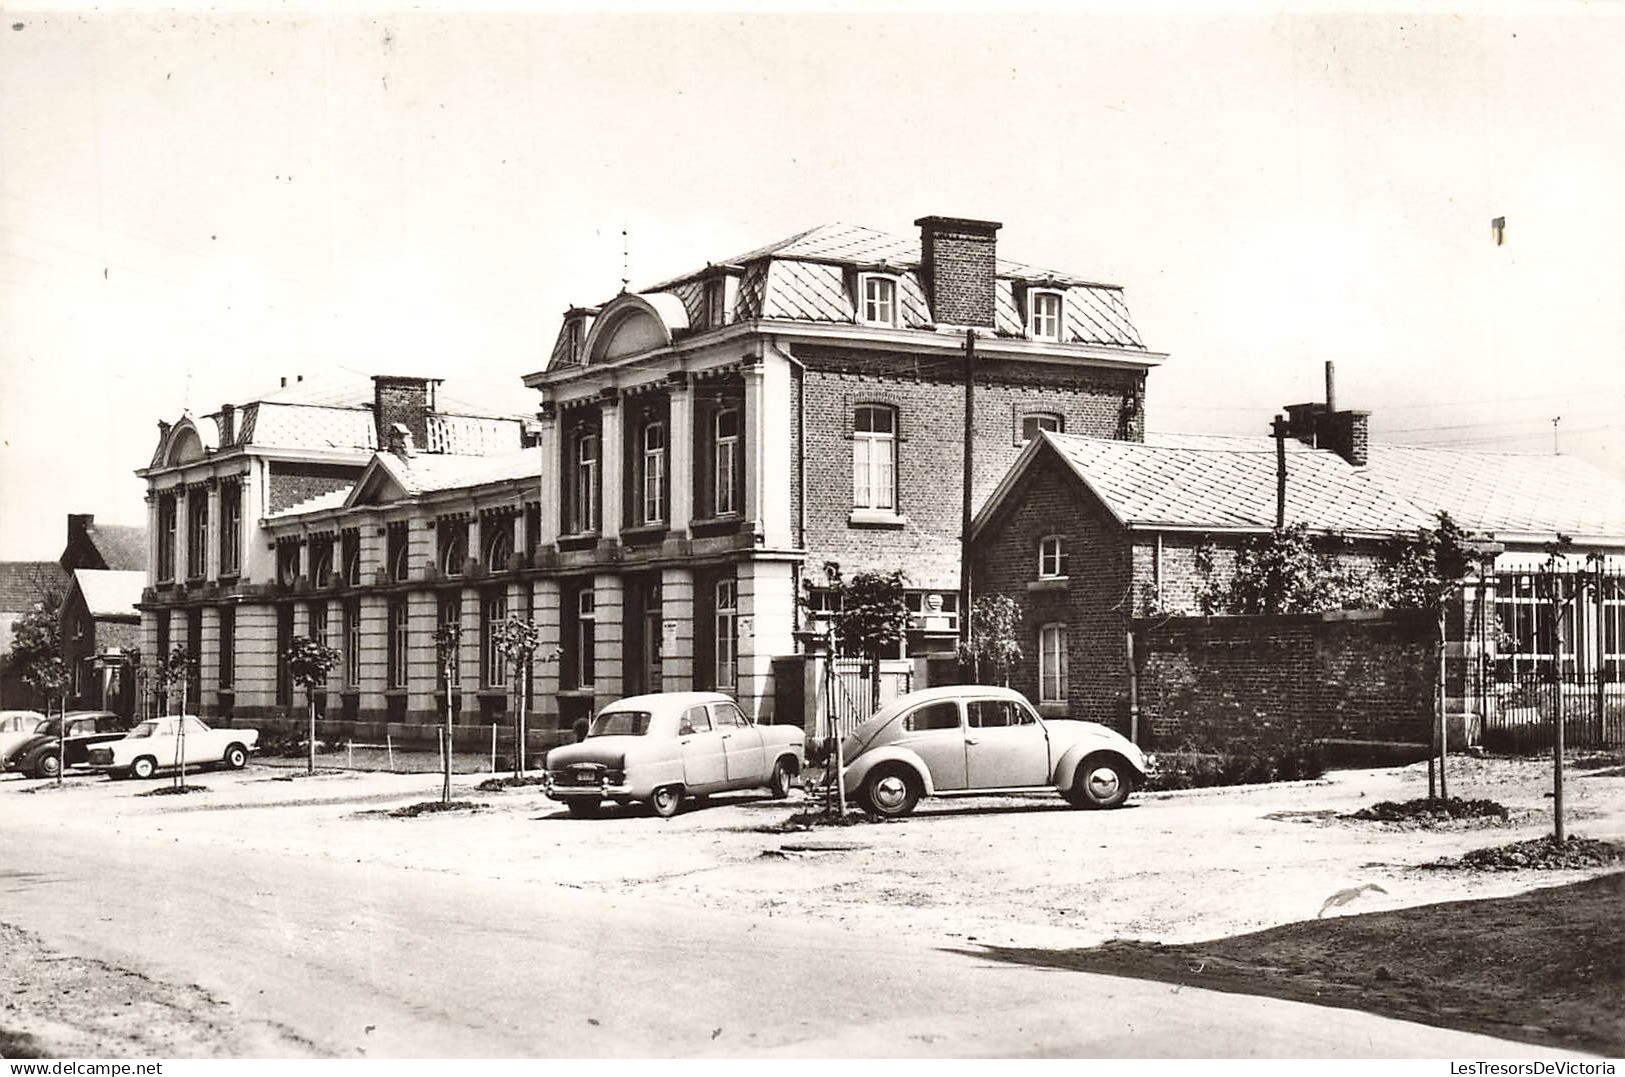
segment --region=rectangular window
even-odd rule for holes
[[[665,480],[666,430],[663,422],[654,421],[646,424],[642,429],[641,473],[642,512],[640,522],[646,524],[660,523],[665,520]]]
[[[726,407],[714,412],[712,424],[712,488],[714,500],[713,515],[719,517],[738,513],[737,485],[738,481],[740,431],[739,412],[736,408]]]
[[[459,626],[461,622],[462,603],[460,593],[450,592],[441,595],[438,601],[437,614],[437,625],[442,629],[448,626]],[[437,652],[436,662],[437,672],[437,685],[443,692],[448,686],[448,673]],[[460,688],[460,670],[454,662],[449,672],[449,686],[454,689]]]
[[[598,531],[599,485],[599,438],[596,431],[583,431],[575,437],[571,451],[570,518],[570,531],[575,534]]]
[[[235,607],[226,606],[219,608],[220,638],[218,656],[217,681],[219,689],[223,691],[233,690],[234,684],[235,650]]]
[[[188,647],[192,661],[189,665],[187,679],[187,704],[193,713],[201,709],[202,677],[201,649],[202,623],[202,608],[194,608],[187,611]]]
[[[221,514],[219,539],[220,545],[220,574],[225,575],[236,575],[241,569],[241,547],[242,517],[241,484],[236,481],[221,484],[220,491]]]
[[[896,414],[893,408],[882,406],[863,406],[856,409],[854,416],[853,455],[853,503],[855,508],[882,510],[895,510],[897,504],[895,476],[896,428]]]
[[[360,683],[361,626],[361,610],[359,600],[352,600],[344,605],[343,682],[347,687],[358,687]]]
[[[1022,416],[1020,442],[1023,444],[1037,437],[1040,431],[1059,433],[1064,432],[1064,417],[1055,413],[1030,413]]]
[[[728,313],[726,307],[727,282],[725,277],[716,277],[705,284],[705,300],[707,315],[707,324],[711,327],[720,327],[728,323]]]
[[[160,495],[158,510],[158,580],[163,581],[172,581],[175,576],[175,561],[177,534],[177,509],[175,496],[171,494]]]
[[[196,487],[189,493],[188,502],[187,574],[189,579],[203,578],[207,573],[208,528],[208,499],[206,491]]]
[[[531,503],[525,505],[523,514],[524,524],[524,550],[527,564],[534,564],[534,556],[540,546],[540,538],[541,522],[539,505]]]
[[[1052,579],[1068,576],[1068,564],[1064,538],[1052,535],[1041,540],[1039,550],[1039,565],[1038,572],[1039,578]]]
[[[408,647],[409,641],[407,604],[403,599],[389,602],[387,618],[388,624],[387,671],[389,688],[395,690],[407,688],[408,679]]]
[[[736,684],[737,672],[737,585],[734,579],[725,579],[717,582],[715,590],[714,622],[715,688],[731,688]]]
[[[502,591],[486,595],[482,608],[482,649],[484,657],[484,682],[488,687],[500,688],[507,686],[507,657],[503,648],[500,630],[508,615],[506,596]]]
[[[595,618],[595,595],[589,583],[577,593],[577,687],[590,688],[595,684],[596,631]]]
[[[1040,701],[1044,703],[1065,703],[1067,698],[1067,633],[1065,625],[1054,624],[1042,626],[1039,636]]]
[[[286,656],[293,640],[293,608],[288,605],[277,606],[277,630],[275,703],[284,707],[291,703],[293,696],[293,687],[290,667]]]
[[[862,278],[860,309],[860,320],[871,325],[892,326],[896,324],[895,313],[896,282],[890,278],[870,275]]]
[[[1030,292],[1031,313],[1029,326],[1031,335],[1034,339],[1053,340],[1060,340],[1062,323],[1062,295],[1052,292]]]

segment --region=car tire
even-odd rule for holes
[[[660,818],[670,818],[676,815],[680,809],[683,797],[681,786],[667,785],[654,790],[649,801],[650,808],[655,815]]]
[[[1133,776],[1127,765],[1115,756],[1098,754],[1089,757],[1080,762],[1075,772],[1071,789],[1067,792],[1067,798],[1074,807],[1101,810],[1117,808],[1127,800],[1133,788]]]
[[[597,818],[602,812],[602,803],[598,800],[572,798],[564,802],[570,815],[577,818]]]
[[[36,759],[30,769],[34,777],[44,779],[55,778],[60,774],[61,770],[60,758],[56,752],[52,751],[43,754]]]
[[[923,786],[917,774],[908,766],[901,764],[890,764],[877,767],[865,778],[860,793],[860,801],[866,813],[883,818],[900,818],[912,812],[923,794]]]
[[[246,767],[248,756],[246,749],[242,745],[234,743],[227,748],[223,758],[224,763],[229,769],[240,770]]]
[[[770,780],[769,787],[771,795],[774,799],[784,799],[788,797],[793,789],[796,772],[794,765],[787,760],[781,758],[775,765]]]
[[[142,780],[150,779],[156,774],[157,768],[156,760],[149,756],[143,756],[133,761],[128,772],[132,777]]]

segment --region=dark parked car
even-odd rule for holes
[[[121,738],[126,734],[125,723],[118,715],[108,711],[80,711],[47,720],[37,731],[33,737],[14,749],[4,763],[4,769],[17,771],[36,778],[48,778],[57,776],[64,763],[69,767],[86,765],[91,747]],[[62,737],[62,725],[66,723],[66,736]]]

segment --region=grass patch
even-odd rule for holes
[[[1404,824],[1427,827],[1461,821],[1487,821],[1493,823],[1505,823],[1509,817],[1509,810],[1503,805],[1488,799],[1449,798],[1418,798],[1401,802],[1383,801],[1344,815],[1344,819]]]
[[[208,792],[207,787],[195,784],[187,784],[182,786],[168,785],[144,791],[135,795],[145,797],[154,796],[185,795],[195,793]]]
[[[1175,984],[1316,1003],[1517,1040],[1617,1056],[1625,1053],[1625,1011],[1619,1004],[1625,985],[1625,872],[1572,884],[1540,889],[1513,897],[1455,902],[1297,923],[1231,938],[1173,946],[1121,940],[1093,949],[1053,950],[990,947],[965,953],[1021,964],[1127,976]]]
[[[543,775],[533,775],[528,774],[515,777],[511,775],[500,778],[487,779],[479,783],[476,788],[481,791],[490,792],[498,792],[513,788],[543,786],[546,780]]]
[[[470,801],[456,801],[444,802],[439,800],[419,802],[394,809],[384,813],[393,818],[414,818],[422,815],[460,811],[481,811],[487,806]]]
[[[1424,866],[1429,868],[1485,871],[1556,870],[1586,869],[1611,866],[1625,862],[1625,848],[1615,843],[1580,837],[1570,837],[1560,845],[1551,835],[1540,838],[1470,851],[1458,858],[1446,858]]]

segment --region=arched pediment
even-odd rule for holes
[[[624,294],[604,307],[596,320],[585,346],[585,365],[601,363],[670,346],[677,331],[686,330],[689,325],[686,309],[677,297],[667,293]]]
[[[169,466],[183,465],[203,459],[207,451],[217,449],[217,431],[200,426],[189,416],[184,416],[170,432],[164,455],[164,463]]]

